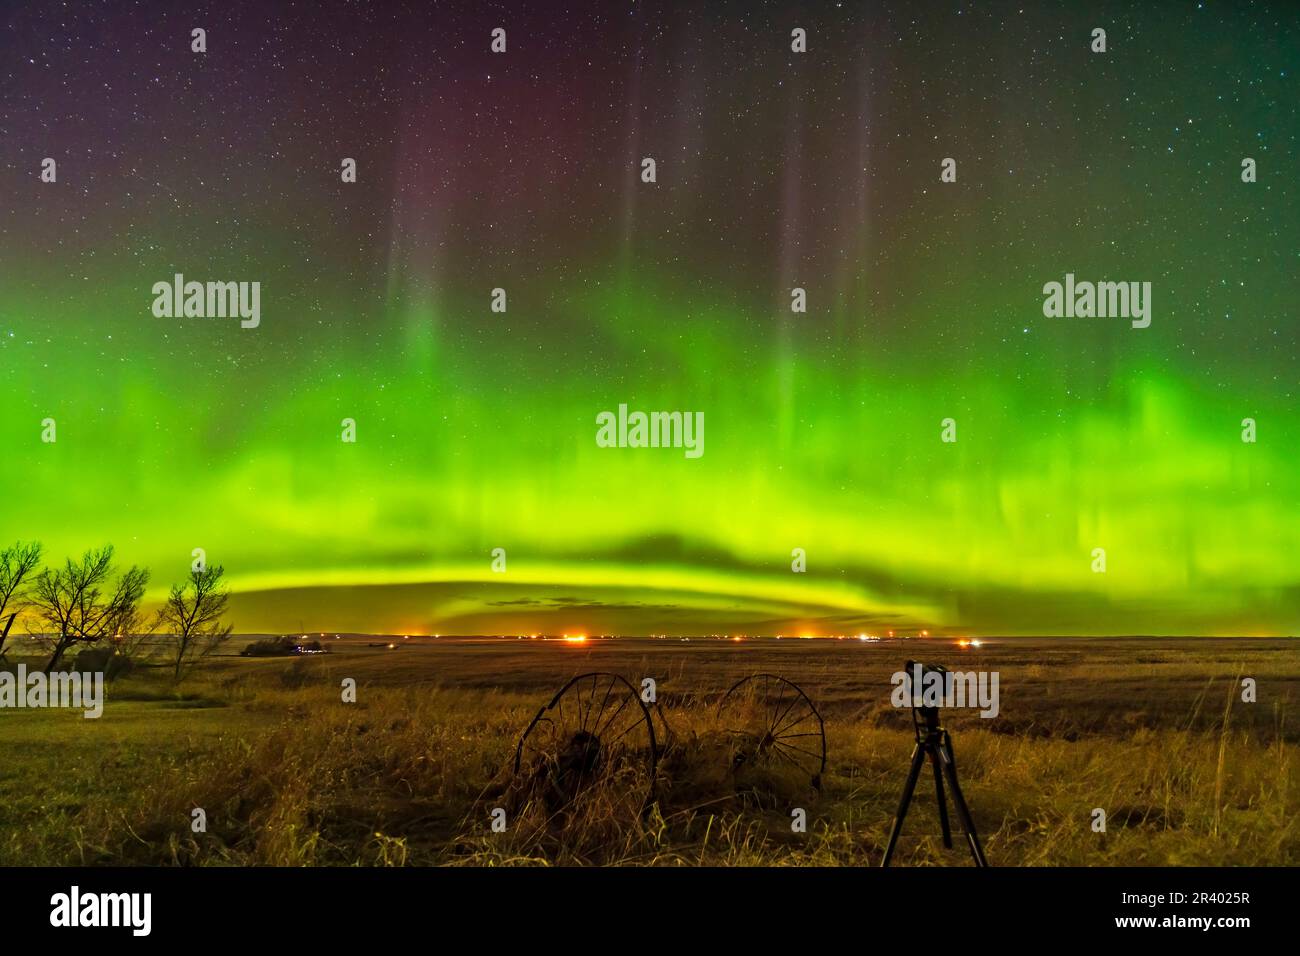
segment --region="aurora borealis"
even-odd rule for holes
[[[1293,4],[1123,3],[1082,11],[1072,4],[613,4],[408,3],[8,6],[0,55],[0,540],[40,539],[52,559],[107,542],[153,571],[154,593],[186,574],[194,547],[228,568],[238,629],[437,633],[842,633],[893,627],[980,634],[1294,634],[1300,632],[1300,116],[1300,11]],[[174,276],[261,283],[261,325],[244,330],[237,319],[154,317],[152,286]],[[1043,288],[1066,275],[1152,283],[1152,322],[1043,316]],[[596,415],[620,406],[703,413],[706,451],[597,447]],[[791,53],[791,28],[808,30],[808,53]],[[206,29],[207,53],[191,53],[190,28]],[[1107,53],[1089,51],[1092,28],[1107,29]],[[342,158],[357,159],[357,183],[339,181]],[[506,53],[489,51],[493,27],[508,31]],[[939,182],[943,158],[956,158],[957,182]],[[807,313],[790,312],[793,288],[807,290]],[[642,158],[656,158],[657,182],[640,181]],[[1242,183],[1242,158],[1257,160],[1258,182]],[[57,160],[57,182],[40,181],[43,158]],[[507,312],[491,312],[492,289],[507,290]],[[356,420],[356,443],[339,440],[343,419]],[[791,572],[792,549],[805,549],[807,572]],[[57,421],[57,442],[40,441],[44,419]],[[1106,549],[1106,573],[1093,573],[1093,548]],[[945,418],[956,421],[957,442],[939,440]],[[1257,442],[1242,442],[1244,418],[1257,421]]]

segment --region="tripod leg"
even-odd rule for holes
[[[962,821],[973,857],[978,867],[987,867],[988,863],[981,846],[972,816],[958,783],[954,755],[950,738],[945,737],[942,747],[945,769],[958,813]]]
[[[914,750],[908,777],[899,804],[891,831],[886,850],[881,866],[887,868],[892,857],[915,786],[925,759],[925,751],[919,741]]]
[[[943,777],[941,770],[942,761],[938,750],[931,746],[929,753],[933,767],[943,843],[946,848],[951,849],[952,845],[951,831],[944,792]]]

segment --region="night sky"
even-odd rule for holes
[[[966,634],[1300,634],[1300,3],[622,3],[7,3],[0,10],[0,540],[40,539],[54,560],[107,542],[154,573],[154,595],[187,573],[194,547],[228,568],[239,630],[353,630],[405,633],[877,633],[892,628]],[[261,282],[260,326],[242,329],[238,318],[156,318],[152,286],[179,273],[188,280]],[[703,412],[705,451],[597,447],[596,415],[619,408]],[[1152,321],[1043,316],[1043,286],[1070,273],[1081,281],[1151,281]],[[807,30],[807,53],[791,52],[793,28]],[[343,158],[357,160],[357,182],[340,181]],[[656,159],[656,183],[641,182],[642,158]],[[506,29],[506,53],[489,50],[494,27]],[[206,53],[191,52],[191,29],[206,30]],[[806,289],[807,312],[791,312],[793,288]],[[1107,52],[1090,50],[1095,27],[1106,29]],[[939,180],[946,157],[956,159],[956,183]],[[506,290],[507,312],[492,312],[492,289]],[[343,418],[356,420],[356,443],[341,441]],[[1245,157],[1257,161],[1257,182],[1241,181]],[[56,182],[41,182],[44,158],[57,161]]]

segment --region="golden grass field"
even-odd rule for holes
[[[580,645],[551,641],[410,639],[391,651],[374,637],[328,640],[329,654],[285,659],[213,658],[177,685],[159,668],[146,667],[109,685],[103,718],[85,721],[79,711],[0,711],[0,865],[131,864],[286,865],[879,865],[913,745],[910,712],[890,706],[891,676],[910,657],[1000,673],[1001,714],[991,721],[966,713],[949,718],[962,783],[992,866],[1281,865],[1300,863],[1299,787],[1292,772],[1300,736],[1300,643],[1257,639],[1005,639],[961,649],[950,640],[859,641],[592,640]],[[659,729],[673,735],[660,761],[655,802],[638,813],[636,765],[611,786],[590,788],[559,810],[509,789],[515,746],[533,715],[567,679],[590,670],[656,679]],[[786,774],[739,787],[715,716],[719,698],[735,680],[755,672],[778,673],[800,684],[824,715],[828,762],[821,792]],[[894,865],[971,865],[957,831],[954,850],[943,849],[928,769],[909,815]],[[1258,703],[1241,702],[1242,677],[1256,679]],[[341,702],[340,681],[357,680],[357,702]],[[491,831],[491,811],[506,808],[506,832]],[[806,810],[807,832],[792,832],[793,808]],[[207,832],[191,831],[194,808],[206,811]],[[1094,807],[1108,814],[1105,834],[1091,828]]]

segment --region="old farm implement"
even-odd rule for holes
[[[820,792],[826,761],[826,745],[823,718],[814,703],[797,684],[775,674],[757,673],[736,682],[722,698],[717,711],[717,723],[727,740],[731,771],[741,780],[748,771],[772,771],[790,775]]]
[[[542,813],[534,834],[554,834],[574,820],[625,818],[657,809],[661,820],[683,806],[708,806],[734,799],[746,807],[789,812],[820,793],[828,760],[822,712],[798,684],[775,673],[755,673],[735,682],[725,692],[698,698],[690,736],[675,734],[658,702],[652,679],[638,687],[617,673],[593,672],[571,678],[536,712],[517,743],[508,790],[516,799],[511,813],[530,807]],[[977,866],[987,865],[970,810],[958,782],[951,738],[941,724],[939,706],[912,700],[916,746],[882,865],[889,865],[924,763],[932,764],[944,847],[953,845],[946,798],[951,798]],[[922,671],[942,676],[947,670],[937,665],[914,665]],[[685,802],[676,788],[687,787]],[[701,791],[700,781],[717,792]]]
[[[536,713],[518,742],[513,763],[513,790],[542,802],[549,811],[558,812],[594,788],[610,788],[619,798],[645,808],[655,799],[661,757],[675,742],[673,732],[653,695],[640,690],[621,675],[595,671],[572,678]],[[797,786],[819,790],[827,759],[823,719],[811,699],[793,682],[774,674],[758,673],[736,682],[721,696],[713,719],[727,771],[738,793],[755,793],[757,780],[777,775]]]
[[[514,758],[515,786],[542,801],[549,811],[559,811],[594,786],[611,787],[645,805],[653,796],[660,749],[650,709],[627,679],[613,673],[595,672],[573,677],[535,715],[519,741]]]

